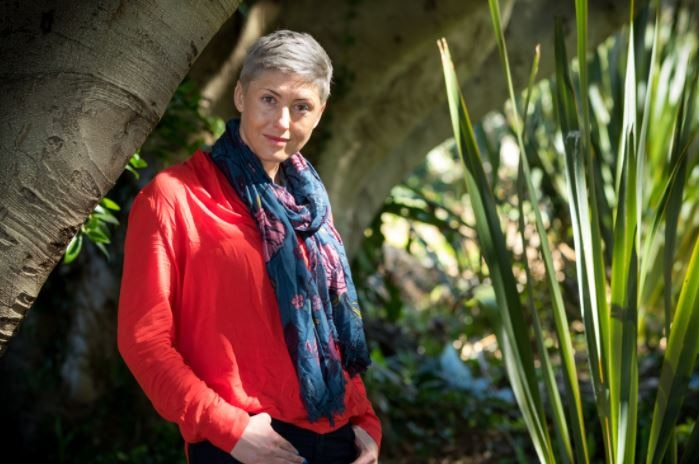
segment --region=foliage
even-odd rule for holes
[[[469,454],[512,455],[511,444],[505,440],[504,435],[514,431],[518,433],[523,427],[513,410],[513,399],[510,391],[503,383],[502,370],[497,367],[474,376],[473,371],[481,371],[482,366],[475,360],[468,364],[463,362],[451,344],[446,344],[438,355],[434,356],[407,350],[403,350],[390,357],[385,357],[376,349],[372,356],[374,363],[365,377],[365,382],[373,404],[382,421],[384,434],[382,454],[387,457],[407,456],[407,462],[421,461],[438,455],[443,458],[463,456],[464,448],[463,441],[468,441]]]
[[[141,149],[141,155],[150,159],[159,160],[163,166],[188,157],[197,149],[204,145],[211,143],[222,134],[225,129],[225,122],[219,118],[212,116],[205,116],[198,110],[201,103],[201,93],[194,81],[186,79],[178,87],[160,121]]]
[[[52,447],[44,450],[44,458],[56,463],[137,463],[144,464],[185,463],[182,438],[176,425],[162,420],[152,409],[151,404],[143,399],[138,389],[133,386],[133,379],[124,364],[117,364],[110,376],[113,383],[109,392],[100,399],[102,404],[91,413],[88,419],[78,422],[57,416],[46,419],[53,424],[45,424],[46,428],[53,427]],[[134,420],[134,415],[124,412],[138,410],[138,420]]]
[[[505,462],[514,456],[531,452],[523,434],[525,424],[514,414],[512,393],[505,383],[505,373],[498,353],[491,351],[494,346],[487,314],[480,312],[474,292],[486,277],[480,265],[480,255],[473,228],[467,223],[468,209],[461,200],[464,190],[460,180],[462,169],[457,159],[453,142],[447,142],[428,154],[427,161],[412,173],[405,183],[395,187],[369,229],[354,263],[353,271],[364,310],[369,340],[376,346],[372,353],[373,365],[364,378],[368,392],[384,426],[382,456],[389,462],[411,462],[441,459],[459,459],[467,455],[482,462]],[[487,123],[489,132],[497,133],[501,126]]]
[[[660,9],[655,7],[656,18],[644,13],[629,21],[628,40],[619,39],[609,49],[607,68],[594,59],[590,71],[586,60],[587,3],[576,0],[579,72],[571,80],[561,32],[557,26],[555,97],[559,131],[556,162],[547,164],[529,142],[527,120],[533,78],[522,108],[516,102],[496,0],[490,0],[491,14],[512,104],[510,122],[521,154],[517,195],[522,241],[526,240],[524,225],[533,216],[552,314],[557,342],[555,351],[546,346],[538,315],[544,308],[533,297],[533,282],[525,259],[526,304],[522,300],[520,280],[513,274],[513,260],[501,223],[496,200],[483,167],[481,154],[445,43],[441,44],[448,98],[457,148],[466,168],[465,179],[492,288],[490,295],[479,295],[484,307],[490,308],[509,378],[540,462],[588,462],[602,458],[596,455],[579,387],[582,373],[573,358],[575,333],[571,331],[540,207],[539,191],[534,186],[531,164],[535,161],[549,170],[548,184],[569,203],[579,301],[589,371],[602,438],[602,452],[607,462],[636,462],[637,452],[649,462],[677,461],[675,428],[699,347],[699,340],[686,338],[699,322],[696,294],[698,286],[695,206],[685,207],[682,202],[691,186],[697,161],[693,141],[697,131],[696,86],[695,40],[682,41],[677,28],[682,14],[678,11],[670,29],[661,30]],[[639,414],[638,320],[659,310],[665,312],[666,349],[652,421],[639,432],[650,439],[646,449],[637,440]],[[565,385],[567,412],[556,386],[559,368]],[[664,294],[663,305],[652,306],[646,292]],[[684,460],[696,459],[696,447],[686,446]],[[623,68],[617,54],[626,42],[628,50]],[[651,277],[658,268],[665,270],[661,285]],[[641,37],[653,37],[649,41],[637,40],[634,31]],[[662,228],[666,240],[656,239]],[[600,81],[589,79],[594,70]],[[604,95],[605,79],[611,91]],[[675,254],[675,245],[681,244],[681,253]],[[551,353],[558,360],[554,371]]]
[[[74,261],[78,256],[82,248],[83,240],[89,240],[109,259],[109,252],[106,246],[111,243],[111,234],[109,225],[118,226],[120,223],[112,211],[120,211],[121,207],[117,203],[105,196],[100,201],[88,218],[68,244],[63,260],[63,264],[68,264]],[[126,169],[133,174],[137,180],[140,176],[137,170],[147,167],[147,163],[140,156],[137,151],[129,160]]]

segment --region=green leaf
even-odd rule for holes
[[[699,419],[695,421],[692,430],[692,432],[687,440],[680,464],[690,464],[694,463],[699,462],[699,427],[697,424],[699,423]]]
[[[563,362],[565,387],[572,400],[568,401],[569,410],[573,418],[572,422],[576,447],[577,460],[581,462],[589,462],[582,409],[572,345],[567,318],[560,289],[553,264],[548,238],[539,209],[538,193],[533,184],[523,137],[526,127],[529,99],[537,71],[539,49],[537,48],[531,69],[523,113],[524,117],[520,118],[518,112],[505,41],[499,14],[498,1],[490,1],[491,16],[509,93],[514,111],[514,127],[520,151],[521,173],[519,177],[526,186],[526,194],[532,205],[537,232],[539,236],[540,250],[545,264],[548,287],[552,295],[553,314]],[[566,462],[572,462],[573,458],[568,429],[563,411],[555,407],[561,403],[557,389],[548,388],[550,400],[554,407],[553,414],[559,441],[563,443],[564,454],[559,457]],[[544,379],[552,379],[554,375],[550,363],[545,362],[546,353],[542,353],[544,360]]]
[[[543,380],[552,409],[551,413],[555,426],[557,443],[561,452],[560,456],[567,462],[573,462],[573,456],[566,419],[557,385],[553,368],[545,343],[545,336],[541,324],[537,309],[534,304],[533,297],[534,291],[531,283],[533,278],[526,257],[526,253],[524,253],[523,263],[526,275],[528,307],[533,319],[535,332],[535,339],[541,359]],[[525,184],[524,157],[521,157],[518,173],[517,186],[518,197],[522,199],[526,197]],[[518,201],[519,219],[519,229],[523,249],[526,249],[525,224],[525,214],[522,200]],[[577,378],[575,386],[577,388]]]
[[[117,203],[110,199],[106,197],[103,197],[100,202],[103,206],[111,210],[116,211],[120,211],[120,207]]]
[[[659,382],[659,386],[654,409],[648,448],[647,463],[661,463],[666,450],[683,402],[687,387],[687,382],[694,367],[699,349],[699,297],[699,240],[695,240],[694,248],[681,290],[678,303],[676,307],[666,352],[664,356]]]
[[[568,322],[561,292],[554,266],[548,237],[539,208],[539,197],[533,183],[526,150],[523,139],[526,126],[529,99],[537,71],[539,48],[537,47],[531,70],[523,111],[524,117],[520,129],[516,134],[520,151],[520,174],[518,179],[526,189],[521,191],[520,202],[526,197],[530,201],[534,215],[536,228],[539,237],[540,251],[545,264],[548,287],[552,296],[552,307],[557,336],[561,353],[566,391],[570,397],[568,404],[571,416],[576,447],[576,455],[579,462],[589,462],[581,400]],[[565,454],[560,457],[567,462],[572,462],[573,458],[566,421],[562,411],[554,410],[554,421],[557,425],[556,429],[564,446]],[[496,34],[510,94],[510,99],[513,103],[515,121],[519,121],[516,102],[503,34],[500,29]],[[545,363],[543,376],[553,378],[553,372],[545,372],[552,368]],[[550,402],[555,405],[560,403],[560,398],[551,397]],[[549,389],[549,394],[558,396],[557,389]],[[500,24],[499,18],[493,22],[496,26]]]
[[[96,242],[95,245],[105,256],[109,261],[111,258],[109,253],[104,243],[98,242]]]
[[[115,216],[108,212],[103,212],[105,213],[93,213],[96,218],[105,223],[108,223],[114,225],[119,225],[119,221],[117,220]]]
[[[466,105],[460,91],[446,41],[438,41],[441,53],[451,119],[457,148],[466,169],[464,177],[476,222],[476,228],[481,249],[487,264],[498,304],[496,335],[505,360],[505,365],[512,388],[533,441],[536,452],[542,462],[555,462],[543,407],[538,389],[538,381],[534,366],[532,349],[515,279],[512,273],[512,260],[506,246],[492,192],[481,164],[479,151]],[[491,11],[498,7],[491,2]]]
[[[139,153],[138,152],[133,155],[132,156],[129,161],[129,165],[133,167],[133,168],[140,169],[144,168],[148,166],[147,162],[141,158]]]
[[[110,243],[110,238],[101,230],[97,228],[93,228],[86,230],[85,234],[93,243],[98,244],[106,244]]]
[[[556,95],[556,107],[564,144],[566,180],[576,256],[577,278],[587,345],[588,357],[598,414],[602,430],[607,462],[613,462],[610,422],[609,386],[608,379],[609,314],[606,298],[606,287],[604,258],[602,254],[595,185],[594,171],[589,167],[593,164],[578,117],[577,104],[567,68],[568,63],[561,21],[557,19],[555,30]]]
[[[638,262],[640,217],[638,211],[638,195],[642,196],[642,184],[638,178],[636,85],[634,42],[634,28],[632,22],[629,28],[622,131],[620,137],[617,170],[616,190],[618,201],[614,226],[614,244],[612,252],[611,299],[612,304],[610,342],[610,395],[612,436],[616,462],[635,462],[637,418],[638,374],[637,349],[638,299]]]
[[[82,232],[79,231],[71,240],[69,243],[63,258],[63,263],[68,264],[72,262],[76,259],[80,252],[82,247],[82,240],[83,242]]]
[[[140,173],[139,173],[130,165],[126,165],[125,169],[133,174],[134,176],[137,180],[140,179]]]

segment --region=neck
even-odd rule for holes
[[[279,169],[280,164],[273,162],[262,162],[263,168],[273,182],[278,183],[278,179]]]

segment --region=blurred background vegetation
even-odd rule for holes
[[[374,363],[363,379],[384,427],[382,462],[532,462],[537,455],[510,385],[495,334],[495,323],[479,292],[492,281],[478,240],[472,203],[463,181],[465,172],[452,138],[426,153],[424,162],[393,190],[368,228],[353,261],[353,271],[360,296]],[[159,125],[70,245],[64,263],[55,269],[0,363],[1,389],[2,393],[0,436],[7,455],[36,457],[49,462],[130,462],[147,463],[184,462],[183,444],[176,428],[158,417],[119,357],[115,347],[115,321],[123,238],[130,202],[138,190],[162,168],[185,159],[198,146],[210,144],[223,129],[223,121],[200,113],[200,94],[194,81],[186,79],[179,87]],[[675,218],[680,231],[670,256],[677,276],[689,261],[699,225],[697,133],[699,114],[696,110],[697,35],[691,9],[667,8],[661,14],[657,81],[646,83],[652,39],[652,18],[646,10],[638,19],[635,49],[639,78],[635,82],[642,107],[648,87],[654,90],[647,136],[647,158],[654,161],[655,186],[668,177],[668,152],[679,131],[673,125],[684,98],[688,136],[682,192]],[[554,79],[543,79],[532,88],[525,140],[532,181],[541,198],[538,206],[546,231],[578,365],[583,412],[592,424],[596,408],[591,377],[585,374],[587,356],[576,272],[574,236],[565,177],[564,144],[556,115]],[[560,365],[550,291],[538,249],[540,237],[531,223],[521,229],[517,176],[521,154],[510,102],[473,125],[483,169],[492,191],[506,243],[514,258],[512,270],[520,292],[535,301],[543,333],[542,340],[555,365]],[[590,55],[588,91],[594,124],[593,143],[603,158],[597,164],[602,187],[614,184],[617,146],[623,121],[623,98],[628,30],[622,29]],[[639,414],[639,442],[646,442],[666,346],[666,290],[675,300],[683,279],[665,280],[661,263],[650,269],[638,326]],[[699,413],[699,374],[693,365],[686,389],[687,397],[676,424],[676,447],[685,448]],[[605,457],[600,427],[588,427],[587,441],[592,462],[601,462]],[[609,209],[618,199],[613,192],[601,190]],[[602,236],[612,234],[613,224],[601,222]],[[556,374],[557,389],[564,390],[562,374]],[[656,199],[663,193],[661,187],[648,193]],[[553,53],[553,44],[544,44],[544,53]],[[665,252],[663,246],[655,248],[656,257]]]

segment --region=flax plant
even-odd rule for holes
[[[539,156],[526,150],[536,144],[526,143],[530,99],[540,53],[537,47],[524,103],[520,106],[514,90],[497,0],[489,0],[492,22],[512,105],[511,125],[520,150],[518,201],[522,239],[526,221],[533,221],[539,238],[539,253],[546,271],[545,282],[550,298],[545,307],[532,299],[532,278],[525,259],[523,265],[527,278],[527,302],[523,303],[513,271],[513,257],[506,244],[492,188],[484,171],[476,138],[445,40],[439,41],[455,144],[465,167],[465,181],[475,220],[475,226],[496,301],[495,329],[509,379],[540,462],[596,462],[600,457],[591,455],[593,428],[598,428],[606,463],[678,462],[675,428],[699,349],[699,244],[697,237],[697,190],[692,190],[698,158],[694,141],[698,130],[696,41],[680,42],[674,32],[660,44],[660,8],[657,3],[635,18],[636,6],[631,0],[623,69],[615,61],[601,81],[608,81],[607,103],[600,103],[598,83],[592,84],[588,62],[587,25],[587,1],[575,0],[578,72],[571,72],[560,24],[556,24],[554,99],[561,147],[558,177],[564,177],[574,246],[579,311],[584,327],[587,376],[592,380],[595,417],[585,418],[578,370],[562,292],[553,264],[550,240],[539,208],[541,198],[532,179],[530,160]],[[662,312],[666,344],[648,439],[638,442],[639,380],[639,326],[645,314]],[[557,343],[554,357],[547,352],[539,313],[543,311],[550,311]],[[699,427],[694,426],[681,462],[699,461]],[[564,384],[564,399],[558,391],[556,377]]]

